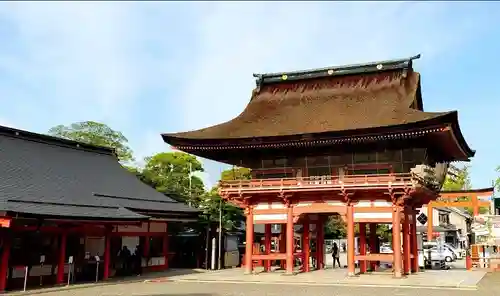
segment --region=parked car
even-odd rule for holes
[[[455,261],[456,256],[449,248],[442,246],[436,247],[438,246],[426,246],[424,245],[423,255],[425,261],[430,260],[434,261],[435,260],[443,260],[449,263]]]
[[[390,246],[386,245],[381,245],[380,248],[380,253],[393,253],[393,249]]]
[[[447,249],[454,254],[453,255],[454,260],[461,259],[465,256],[462,255],[465,253],[462,249],[457,248],[452,245],[448,243],[445,243],[441,245],[434,241],[430,242],[425,242],[424,244],[424,248],[434,247],[438,247],[441,246]]]

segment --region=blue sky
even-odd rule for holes
[[[473,186],[478,187],[489,186],[497,175],[494,170],[500,163],[498,119],[500,107],[499,68],[500,37],[500,3],[402,2],[275,2],[199,2],[122,2],[0,2],[0,124],[43,133],[55,125],[87,120],[101,121],[122,132],[128,137],[137,159],[169,149],[161,140],[160,133],[201,128],[231,119],[244,109],[255,83],[251,73],[284,71],[405,57],[421,53],[422,57],[414,66],[422,75],[424,106],[427,111],[458,110],[462,130],[471,147],[478,150],[472,164]],[[207,171],[203,178],[210,184],[215,182],[222,168],[214,162],[204,161]]]

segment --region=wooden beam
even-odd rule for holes
[[[433,201],[429,203],[430,206],[435,207],[474,207],[474,202],[472,201]],[[477,205],[480,207],[488,207],[490,206],[490,202],[482,201],[477,201]]]
[[[468,197],[479,196],[477,197],[485,196],[489,196],[493,195],[495,189],[491,188],[487,188],[485,189],[472,190],[462,191],[444,192],[440,192],[439,194],[441,198],[447,199],[451,198]]]

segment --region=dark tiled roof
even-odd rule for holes
[[[130,210],[162,212],[196,212],[197,210],[175,201],[151,188],[121,166],[111,150],[79,145],[71,141],[0,127],[0,197],[0,211],[8,211],[31,214],[58,216],[119,219],[136,219],[146,217],[135,213]]]
[[[107,207],[85,206],[78,206],[66,204],[51,204],[35,202],[13,201],[4,201],[0,203],[0,209],[6,211],[24,214],[28,214],[45,216],[66,217],[88,219],[102,219],[125,220],[135,220],[146,219],[149,217],[135,213],[122,207]]]
[[[420,99],[420,74],[411,70],[411,64],[406,63],[396,68],[366,71],[348,75],[327,75],[310,77],[304,74],[302,78],[271,83],[263,83],[253,92],[250,102],[242,113],[235,118],[227,122],[207,128],[189,132],[170,134],[164,134],[164,138],[168,143],[171,138],[204,140],[211,139],[234,139],[260,137],[288,136],[302,134],[312,134],[366,129],[402,125],[426,121],[447,115],[451,112],[438,113],[426,112],[409,107]]]

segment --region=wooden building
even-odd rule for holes
[[[142,266],[148,270],[162,270],[168,268],[168,257],[172,256],[169,246],[167,227],[170,223],[196,221],[198,214],[197,210],[175,201],[151,188],[121,166],[113,150],[0,126],[0,293],[6,289],[17,289],[22,288],[26,265],[28,269],[28,286],[66,283],[69,269],[73,268],[77,280],[94,280],[97,268],[95,256],[99,256],[99,278],[106,279],[121,269],[117,253],[126,245],[132,254],[138,244],[142,252]],[[69,264],[69,257],[73,257],[73,266]]]
[[[312,223],[317,224],[318,250],[322,251],[324,215],[335,213],[342,215],[347,223],[348,249],[348,275],[355,275],[355,261],[360,261],[360,273],[376,267],[376,261],[393,261],[394,276],[398,277],[418,270],[415,214],[418,208],[437,198],[451,161],[468,161],[474,154],[465,141],[459,128],[457,112],[424,112],[423,107],[420,74],[411,67],[418,56],[405,59],[283,73],[255,74],[257,84],[245,109],[236,118],[218,125],[194,131],[163,135],[164,141],[188,153],[233,165],[252,168],[253,179],[221,182],[219,191],[223,197],[245,209],[247,224],[246,242],[253,242],[253,224],[285,224],[286,248],[279,253],[252,255],[252,244],[247,243],[245,270],[252,273],[252,260],[281,260],[286,263],[286,273],[294,273],[294,257],[310,258],[309,228]],[[377,249],[375,230],[378,223],[392,224],[394,254],[380,254]],[[293,224],[304,224],[304,249],[299,253],[294,251]],[[360,233],[359,254],[355,253],[355,224],[359,224]],[[310,271],[310,264],[305,264],[302,271]],[[317,267],[322,268],[324,262],[318,262]],[[323,253],[316,258],[322,261]]]

